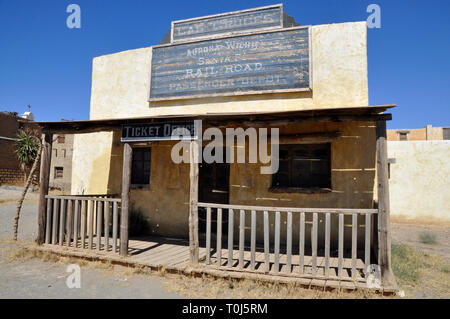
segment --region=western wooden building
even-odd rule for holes
[[[303,26],[285,13],[282,4],[173,22],[169,32],[158,45],[97,57],[93,61],[90,120],[65,122],[40,122],[44,135],[39,216],[39,242],[47,247],[68,246],[72,250],[102,256],[122,255],[131,260],[152,266],[179,269],[189,267],[199,272],[263,278],[288,278],[334,286],[360,286],[380,274],[382,289],[393,289],[395,282],[391,272],[386,142],[386,121],[392,118],[387,112],[393,105],[370,106],[368,98],[367,49],[367,28],[364,22]],[[279,169],[272,174],[262,174],[260,169],[268,164],[249,160],[249,138],[231,147],[224,142],[220,146],[227,161],[208,163],[201,159],[204,149],[211,141],[198,137],[209,128],[217,128],[226,137],[228,128],[279,130],[279,140],[267,137],[268,144],[278,143]],[[47,193],[53,134],[74,134],[71,194],[54,196]],[[173,148],[182,138],[187,162],[175,163],[171,156]],[[247,157],[244,164],[230,158],[243,149]],[[182,126],[189,133],[179,138],[171,133]],[[148,226],[136,237],[133,229],[144,224]]]

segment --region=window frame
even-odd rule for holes
[[[328,193],[332,191],[332,168],[331,164],[332,152],[331,141],[326,143],[319,143],[297,144],[280,144],[279,151],[288,151],[287,162],[288,160],[288,172],[289,186],[284,186],[274,185],[275,181],[277,183],[276,176],[279,172],[271,175],[271,180],[269,190],[270,192],[281,193]],[[292,180],[294,174],[296,174],[293,167],[294,157],[293,153],[296,151],[303,150],[309,146],[316,147],[320,145],[326,145],[327,149],[327,168],[328,179],[326,187],[320,186],[294,186]],[[309,174],[309,178],[311,178],[312,174],[310,169]],[[307,151],[311,152],[311,149]]]
[[[133,147],[132,150],[131,177],[130,175],[131,183],[131,189],[139,189],[146,190],[150,189],[151,179],[152,148],[150,147]],[[135,170],[136,152],[142,152],[142,171],[140,172],[144,173],[145,169],[145,163],[146,161],[144,157],[144,153],[148,150],[150,154],[149,165],[148,181],[144,183],[136,183],[134,178]]]
[[[54,169],[54,179],[63,179],[64,177],[64,167],[60,166],[55,166]],[[57,174],[57,170],[58,171],[60,170],[62,174],[60,175],[62,176],[58,176]]]

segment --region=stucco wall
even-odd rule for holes
[[[450,141],[388,141],[388,154],[389,158],[395,158],[395,164],[390,164],[390,175],[389,184],[390,192],[391,216],[402,216],[410,218],[435,218],[445,220],[450,220],[450,189],[448,176],[450,176]]]
[[[52,154],[50,171],[49,182],[50,189],[54,188],[62,191],[65,193],[70,193],[71,189],[72,171],[72,163],[73,147],[74,135],[70,134],[65,134],[64,143],[59,143],[58,138],[58,134],[53,136],[54,140],[52,144]],[[63,178],[55,178],[55,167],[63,167]]]
[[[427,125],[426,127],[418,129],[391,129],[387,130],[388,141],[399,141],[400,139],[399,132],[407,132],[407,140],[411,141],[430,140],[443,140],[443,127],[432,127],[432,125]]]

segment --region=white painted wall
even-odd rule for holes
[[[390,194],[391,216],[403,216],[409,218],[432,218],[450,221],[450,141],[442,140],[440,141],[388,141],[388,158],[395,158],[396,163],[390,165],[390,178],[389,182]]]

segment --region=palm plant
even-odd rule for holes
[[[37,137],[36,133],[32,131],[28,131],[20,130],[17,135],[17,139],[14,145],[16,154],[19,161],[22,165],[25,168],[29,167],[32,162],[32,166],[30,172],[26,180],[24,188],[20,198],[18,199],[17,206],[16,215],[14,219],[14,240],[17,240],[19,217],[20,219],[20,211],[27,192],[33,178],[34,173],[36,170],[40,157],[42,146],[40,139]]]

